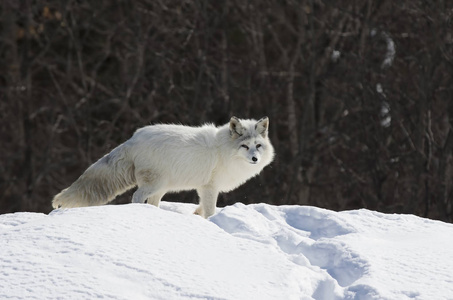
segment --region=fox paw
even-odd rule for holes
[[[195,215],[198,215],[204,217],[204,213],[202,208],[200,205],[194,212]]]

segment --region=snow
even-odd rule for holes
[[[113,205],[52,211],[49,215],[34,213],[20,213],[0,215],[0,299],[293,299],[453,299],[453,225],[409,215],[384,214],[366,210],[338,212],[307,206],[273,206],[265,204],[244,205],[240,203],[217,210],[217,214],[206,220],[192,214],[196,205],[162,202],[161,209],[145,204]]]
[[[333,50],[331,55],[331,59],[333,62],[337,62],[339,59],[341,55],[341,52],[337,50]]]
[[[370,36],[373,37],[377,36],[378,33],[382,34],[380,35],[385,39],[386,45],[386,51],[384,59],[381,65],[381,68],[384,69],[392,66],[394,60],[396,55],[396,47],[395,43],[388,32],[382,32],[377,29],[371,29],[370,32]]]
[[[384,32],[383,35],[386,41],[387,47],[387,52],[386,52],[384,61],[382,63],[381,67],[383,68],[390,67],[393,63],[396,53],[396,47],[394,42],[391,38],[389,34]]]

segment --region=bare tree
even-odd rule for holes
[[[452,221],[452,124],[453,68],[452,3],[445,1],[428,2],[400,1],[321,1],[317,0],[253,1],[105,1],[88,2],[68,1],[4,1],[0,9],[0,68],[0,136],[3,148],[0,164],[0,211],[7,212],[26,210],[49,212],[51,197],[73,181],[94,161],[130,136],[136,128],[152,123],[171,122],[195,125],[205,122],[224,123],[233,115],[259,118],[267,114],[271,120],[270,136],[277,151],[276,161],[257,178],[235,191],[219,198],[219,206],[236,202],[313,205],[334,209],[368,208],[388,212],[401,212]],[[167,200],[196,201],[194,192],[167,196]],[[116,203],[126,203],[131,198],[129,194],[117,199]]]

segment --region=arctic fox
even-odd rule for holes
[[[274,150],[268,137],[269,118],[265,117],[258,121],[251,119],[241,120],[233,116],[229,123],[219,127],[209,124],[198,127],[192,127],[180,125],[150,125],[137,130],[131,138],[111,151],[89,167],[73,184],[55,196],[52,203],[54,208],[66,208],[106,204],[129,189],[138,186],[132,198],[133,203],[147,203],[157,206],[165,193],[196,189],[199,196],[199,206],[194,213],[206,218],[214,214],[219,193],[231,191],[258,174],[273,160]]]

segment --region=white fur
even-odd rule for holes
[[[214,214],[218,193],[231,191],[261,172],[261,170],[273,160],[274,151],[267,134],[269,121],[267,117],[260,120],[242,120],[232,117],[229,123],[219,127],[209,124],[199,127],[192,127],[180,125],[154,125],[141,128],[127,141],[113,150],[88,168],[72,185],[55,196],[52,204],[54,208],[64,208],[106,204],[118,195],[137,185],[138,189],[133,196],[132,202],[139,203],[147,202],[157,206],[165,193],[196,189],[200,198],[200,204],[195,213],[206,218]]]

